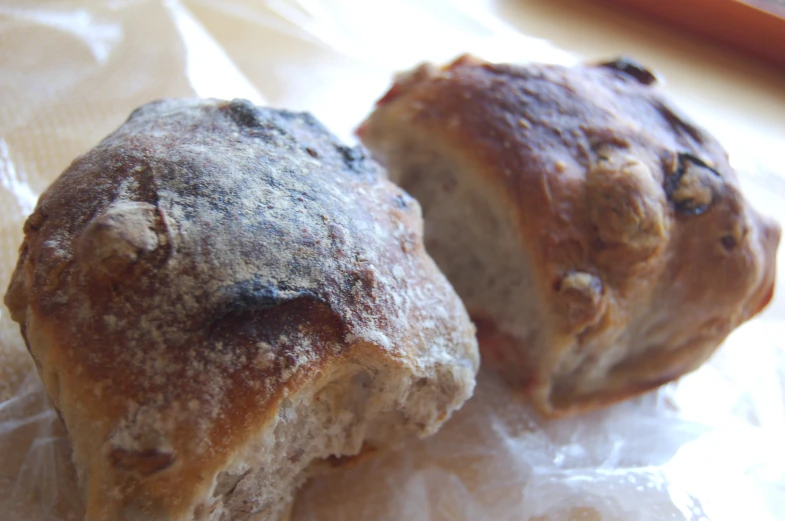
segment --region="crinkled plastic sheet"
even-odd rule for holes
[[[442,63],[467,50],[493,60],[574,63],[580,59],[544,41],[526,37],[494,15],[485,2],[450,0],[379,2],[355,0],[195,0],[17,1],[0,2],[0,283],[7,284],[15,262],[23,223],[43,189],[69,162],[119,125],[133,108],[152,99],[169,96],[244,97],[260,103],[312,111],[345,140],[388,85],[392,74],[427,59]],[[436,435],[311,483],[300,494],[294,513],[295,520],[521,520],[526,521],[785,520],[785,301],[780,287],[769,310],[735,332],[709,364],[693,374],[642,397],[590,415],[558,421],[544,422],[492,375],[481,371],[476,396]],[[81,519],[82,512],[62,425],[47,401],[16,326],[0,308],[0,518],[10,520]],[[699,102],[683,107],[722,135],[742,175],[743,189],[759,208],[785,222],[785,182],[782,159],[771,152],[777,137],[751,134],[711,106]]]

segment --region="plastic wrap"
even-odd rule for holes
[[[584,49],[572,39],[568,44],[579,53],[567,52],[543,40],[524,36],[498,13],[522,8],[513,4],[450,0],[375,2],[355,0],[207,0],[7,1],[0,4],[0,283],[6,284],[15,265],[23,222],[42,190],[74,159],[119,125],[137,105],[166,96],[239,97],[312,112],[345,140],[389,84],[392,74],[424,60],[442,62],[468,51],[493,60],[575,63]],[[714,358],[700,370],[654,392],[600,412],[559,421],[544,422],[491,374],[480,373],[476,396],[433,437],[407,445],[307,485],[298,498],[293,515],[296,520],[449,520],[597,521],[785,519],[785,298],[780,284],[769,310],[734,332]],[[82,513],[62,424],[48,402],[15,325],[4,307],[0,308],[0,520],[81,519]],[[778,126],[781,78],[764,77],[774,87],[745,91],[745,79],[728,79],[737,87],[713,96],[700,97],[701,84],[723,76],[709,65],[697,72],[686,57],[670,57],[673,98],[724,142],[742,176],[742,188],[757,207],[785,224],[785,158],[782,151],[785,127]],[[636,51],[606,41],[595,49],[616,54]],[[557,26],[552,15],[535,6],[531,12]],[[755,95],[769,100],[746,111]],[[531,24],[524,6],[519,25]],[[577,23],[565,17],[566,28]]]

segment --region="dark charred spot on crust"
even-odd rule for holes
[[[650,85],[657,82],[657,77],[650,71],[638,62],[626,56],[621,56],[615,60],[598,64],[601,67],[613,69],[633,78],[643,85]]]
[[[270,285],[259,280],[253,279],[237,283],[225,289],[221,300],[225,303],[217,312],[218,318],[230,315],[240,316],[279,306],[293,300],[305,298],[319,300],[312,291]]]
[[[662,102],[656,101],[653,105],[678,136],[684,136],[689,138],[699,145],[702,145],[711,139],[704,135],[703,131],[689,122],[683,117],[675,112],[673,109]]]
[[[346,164],[351,168],[357,163],[363,159],[364,155],[361,150],[357,147],[350,147],[342,145],[338,145],[336,148],[340,154]]]
[[[364,147],[360,145],[352,147],[341,144],[329,130],[310,113],[257,107],[247,100],[234,100],[223,106],[232,119],[246,133],[255,137],[271,137],[276,134],[289,142],[289,146],[303,152],[309,156],[331,162],[336,161],[352,173],[363,177],[374,178],[380,174],[378,166]],[[337,153],[333,154],[331,148]]]
[[[721,177],[719,173],[694,155],[687,153],[678,153],[674,172],[665,178],[664,189],[669,200],[674,203],[676,210],[681,213],[689,215],[699,215],[706,212],[710,207],[714,198],[714,186]]]
[[[234,99],[222,107],[228,111],[230,117],[244,133],[259,138],[271,139],[277,136],[286,140],[296,141],[291,134],[291,120],[298,119],[311,126],[308,118],[309,114],[282,110],[274,110],[262,107],[258,107],[248,100],[242,99]]]
[[[338,353],[346,342],[346,329],[343,321],[326,302],[303,291],[299,296],[261,297],[262,303],[256,307],[240,308],[239,312],[226,315],[213,323],[206,332],[215,351],[235,354],[225,369],[235,376],[234,381],[239,387],[248,386],[254,379],[280,378],[283,372],[301,364],[303,355],[309,358],[306,369],[317,369],[326,355]],[[249,379],[249,373],[258,375]]]
[[[232,117],[244,122],[259,123],[260,126],[244,127],[246,132],[253,136],[263,137],[278,134],[289,142],[289,146],[313,158],[341,165],[351,173],[362,177],[375,178],[380,174],[378,166],[364,147],[360,145],[352,147],[344,145],[320,122],[309,112],[296,112],[284,110],[275,110],[257,107],[244,100],[236,100],[228,107],[237,112]]]
[[[244,99],[234,99],[228,103],[228,109],[232,119],[241,127],[258,128],[263,126],[263,120],[259,111],[255,105],[249,101]]]
[[[357,174],[367,175],[372,169],[370,164],[371,160],[365,149],[360,145],[352,147],[341,145],[336,145],[336,149],[348,170]]]

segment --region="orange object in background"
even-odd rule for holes
[[[775,0],[757,0],[753,1],[725,0],[600,0],[606,4],[611,4],[632,12],[652,18],[728,46],[773,64],[785,70],[785,3]]]

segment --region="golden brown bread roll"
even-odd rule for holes
[[[735,327],[762,309],[772,297],[779,225],[755,212],[740,193],[736,175],[719,143],[671,107],[652,85],[655,76],[629,60],[570,68],[548,65],[515,66],[494,64],[466,56],[443,68],[426,65],[400,77],[358,132],[363,141],[388,168],[391,178],[419,200],[424,210],[426,247],[458,291],[477,325],[483,361],[498,368],[508,379],[524,388],[543,415],[558,416],[601,406],[648,390],[697,368]]]
[[[269,520],[284,513],[296,488],[323,459],[392,445],[407,437],[432,434],[471,394],[478,362],[474,329],[458,297],[423,248],[419,204],[389,181],[362,148],[343,147],[310,115],[255,107],[248,102],[167,100],[145,105],[93,150],[78,159],[47,189],[27,223],[19,261],[5,300],[21,328],[47,390],[67,428],[79,477],[86,496],[87,520]]]

